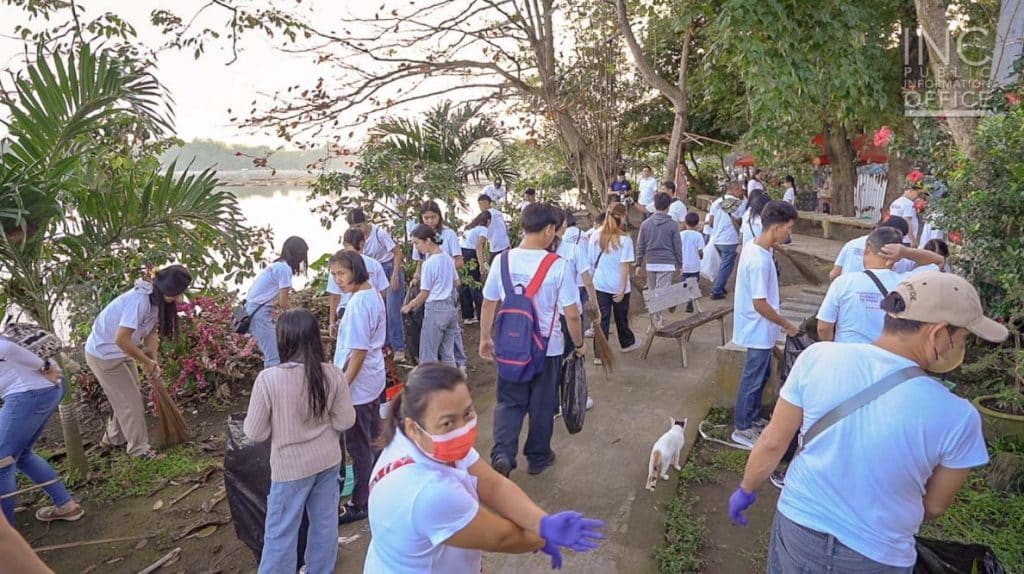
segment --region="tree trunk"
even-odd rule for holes
[[[827,151],[831,161],[832,173],[832,199],[833,213],[846,216],[856,216],[854,204],[854,192],[856,184],[856,172],[854,151],[845,126],[826,126],[826,133]]]
[[[690,168],[689,165],[684,159],[681,164],[685,174],[693,191],[690,193],[691,203],[696,195],[706,195],[709,193],[703,182],[699,177],[699,167],[695,157],[691,148],[687,147],[691,162],[693,163],[693,172]]]
[[[685,135],[688,125],[688,95],[687,88],[688,58],[692,34],[692,27],[689,27],[684,35],[681,53],[676,86],[681,94],[678,102],[674,102],[674,108],[675,114],[672,133],[667,155],[664,179],[668,181],[674,181],[680,161],[686,162],[682,157]]]
[[[932,79],[936,79],[941,105],[944,111],[955,112],[980,111],[971,109],[967,104],[966,100],[971,98],[971,91],[957,47],[954,42],[950,42],[950,47],[946,51],[946,41],[950,34],[948,20],[946,16],[948,0],[914,0],[918,22],[925,33],[923,38],[927,45]],[[958,148],[969,157],[973,156],[973,135],[978,123],[978,117],[956,115],[956,113],[947,113],[945,118],[951,134]]]
[[[71,399],[60,404],[58,408],[61,427],[64,440],[68,465],[81,479],[85,479],[89,471],[88,463],[85,452],[77,415],[77,408]],[[72,393],[70,389],[65,392],[69,398]]]
[[[901,156],[890,154],[888,162],[888,171],[885,195],[881,209],[887,209],[889,205],[903,193],[903,183],[910,166],[910,162]]]

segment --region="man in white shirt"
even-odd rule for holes
[[[668,210],[668,215],[679,225],[680,231],[685,230],[685,219],[688,212],[688,209],[685,203],[685,191],[678,189],[674,182],[670,181],[664,181],[658,191],[666,193],[673,199]]]
[[[507,190],[503,184],[503,181],[501,177],[497,177],[492,184],[486,186],[482,192],[483,195],[488,195],[494,203],[501,204],[505,199],[507,195]]]
[[[536,193],[535,189],[531,187],[532,188],[526,188],[524,192],[524,200],[518,204],[518,209],[520,214],[530,205],[536,203]]]
[[[834,555],[843,554],[843,572],[912,572],[917,558],[914,539],[923,521],[943,515],[972,469],[988,462],[979,413],[966,399],[960,398],[930,376],[910,370],[899,384],[840,418],[820,434],[803,441],[803,447],[790,464],[773,524],[768,561],[779,572],[826,572]],[[799,356],[783,388],[771,421],[749,457],[742,482],[729,501],[730,515],[739,525],[747,522],[742,513],[756,501],[758,488],[778,464],[797,432],[805,437],[818,421],[859,393],[906,368],[917,368],[935,374],[947,373],[962,364],[969,333],[997,343],[1009,336],[1006,327],[984,316],[976,289],[966,280],[953,274],[930,272],[910,277],[883,299],[884,325],[882,336],[872,344],[815,343]]]
[[[712,288],[711,295],[712,300],[720,300],[725,298],[726,286],[735,265],[740,238],[739,228],[743,213],[746,208],[746,203],[743,199],[743,188],[739,182],[729,182],[726,195],[715,200],[710,207],[709,212],[711,217],[709,224],[714,227],[710,241],[718,252],[720,257],[720,267]]]
[[[491,215],[491,221],[487,228],[486,238],[488,242],[491,255],[491,263],[501,253],[510,248],[510,240],[504,216],[499,210],[492,207],[493,203],[491,198],[488,194],[483,194],[478,197],[478,206],[482,212],[489,211]]]
[[[645,164],[639,183],[639,188],[638,207],[643,213],[645,218],[655,212],[654,203],[654,198],[659,189],[659,181],[653,174],[651,166]]]
[[[764,190],[763,184],[761,183],[760,178],[762,174],[762,170],[758,168],[754,170],[754,172],[750,179],[746,185],[746,190],[747,194],[749,194],[756,190]]]
[[[529,429],[523,452],[528,462],[528,474],[539,474],[554,463],[555,455],[550,445],[557,403],[557,383],[565,345],[572,344],[579,355],[584,355],[584,341],[575,272],[565,260],[559,258],[549,269],[533,299],[538,329],[541,333],[550,333],[543,371],[529,382],[508,381],[498,377],[491,462],[496,471],[506,476],[516,467],[519,438],[524,418],[529,414]],[[492,335],[498,303],[506,298],[501,269],[505,258],[509,258],[509,273],[513,284],[526,286],[535,278],[562,221],[561,209],[548,204],[535,204],[525,209],[522,219],[524,238],[520,247],[507,251],[495,260],[484,286],[479,351],[482,359],[495,361],[495,342]],[[559,321],[559,308],[565,317],[571,341],[565,341],[561,329],[556,327]]]
[[[735,429],[731,437],[733,441],[747,448],[752,448],[767,421],[760,415],[763,389],[770,375],[772,352],[780,329],[795,337],[799,329],[779,314],[780,304],[778,277],[771,250],[785,241],[790,235],[798,217],[796,209],[790,204],[780,201],[770,201],[762,212],[763,231],[759,236],[745,247],[740,257],[734,305],[733,342],[747,349],[745,363],[739,386],[734,413]]]
[[[907,222],[910,232],[904,238],[904,243],[916,248],[918,245],[918,232],[919,226],[915,202],[919,195],[921,190],[918,183],[911,183],[909,182],[902,196],[892,202],[889,209],[891,217],[899,217],[903,219]]]
[[[868,234],[849,241],[842,247],[839,254],[829,275],[830,280],[834,280],[838,277],[847,273],[860,272],[864,270],[864,261],[863,261]],[[908,233],[909,229],[904,219],[891,217],[887,220],[879,223],[876,228],[889,227],[899,231],[903,237]]]
[[[872,343],[882,334],[884,314],[880,307],[881,300],[907,276],[892,269],[897,261],[906,258],[922,265],[941,264],[944,258],[936,253],[907,247],[902,244],[902,233],[890,227],[879,227],[868,236],[863,257],[864,272],[845,273],[830,285],[817,315],[818,323],[817,330],[820,340],[844,343]]]

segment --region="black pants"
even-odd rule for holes
[[[609,337],[611,319],[614,314],[618,340],[622,349],[632,346],[636,341],[635,336],[629,325],[629,310],[630,294],[626,293],[621,301],[616,304],[613,300],[613,294],[597,291],[598,304],[601,312],[601,328],[606,337]]]
[[[349,429],[345,431],[345,445],[352,459],[355,482],[353,493],[351,499],[351,504],[363,508],[367,507],[369,492],[369,483],[374,465],[380,452],[373,444],[379,435],[381,422],[379,411],[379,401],[375,400],[363,405],[355,405],[356,420],[354,425]]]
[[[471,319],[480,317],[481,313],[483,298],[481,287],[470,287],[462,284],[459,288],[460,305],[463,319]],[[477,250],[462,248],[462,254],[464,262],[468,265],[470,261],[477,262]],[[475,281],[482,284],[482,276],[478,265],[474,265],[470,270],[469,274]]]

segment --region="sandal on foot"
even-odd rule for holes
[[[163,460],[166,456],[165,454],[159,453],[152,449],[148,449],[148,450],[138,455],[133,455],[138,458],[152,461],[153,460]]]
[[[351,504],[345,504],[341,506],[338,524],[341,525],[348,524],[364,520],[368,518],[368,510],[365,508],[361,508]]]
[[[72,522],[80,519],[85,515],[85,510],[80,505],[76,505],[72,511],[62,513],[54,506],[49,506],[41,508],[36,512],[35,517],[38,521],[46,523],[57,521],[67,521]]]

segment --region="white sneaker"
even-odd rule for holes
[[[731,440],[742,448],[748,450],[752,450],[760,435],[759,431],[756,428],[752,427],[745,430],[734,430],[731,436]]]
[[[586,338],[593,338],[594,336],[594,332],[593,328],[590,328],[585,331],[584,336]]]
[[[480,321],[479,320],[475,318],[471,318],[467,319],[464,319],[464,325],[472,325],[476,324]]]
[[[397,351],[393,353],[393,358],[395,362],[404,362],[406,358],[405,352],[403,351]]]
[[[595,358],[594,361],[594,365],[601,366],[603,365],[603,362],[601,358]]]
[[[585,409],[587,410],[591,410],[594,406],[594,402],[592,398],[588,396]]]
[[[463,366],[458,366],[459,371],[461,372],[464,377],[468,377],[467,368],[464,364]]]
[[[643,346],[641,342],[637,340],[634,344],[630,346],[623,349],[622,350],[623,353],[627,353],[635,351],[639,349]]]

